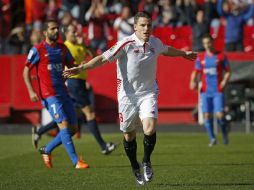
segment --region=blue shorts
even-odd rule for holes
[[[63,121],[68,121],[68,123],[72,125],[76,125],[77,123],[77,119],[76,112],[74,108],[73,103],[70,97],[68,96],[63,96],[57,97],[59,96],[51,96],[46,99],[42,100],[42,104],[48,111],[53,119],[56,123],[60,123]]]
[[[75,106],[81,108],[83,108],[88,105],[91,105],[91,103],[89,99],[89,93],[86,87],[86,80],[79,79],[73,78],[71,78],[67,80],[67,85],[71,98],[72,99]]]
[[[218,92],[213,94],[201,93],[201,102],[202,112],[205,113],[213,113],[224,112],[224,94],[222,93],[218,93]]]

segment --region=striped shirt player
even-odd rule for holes
[[[144,42],[138,39],[135,33],[128,37],[127,37],[120,41],[114,46],[107,51],[103,53],[105,59],[110,62],[117,60],[117,84],[119,108],[120,128],[123,132],[131,131],[135,129],[139,123],[139,116],[141,120],[148,117],[157,118],[158,116],[158,112],[157,99],[159,91],[156,79],[157,59],[160,54],[167,52],[168,46],[163,45],[159,39],[151,36],[148,42]]]
[[[47,109],[54,120],[58,123],[60,123],[65,120],[69,121],[73,125],[77,124],[77,120],[75,112],[65,84],[65,81],[62,75],[65,66],[69,67],[73,67],[73,63],[74,61],[69,51],[64,44],[58,43],[53,46],[51,46],[44,41],[39,44],[35,46],[30,50],[27,58],[26,65],[30,69],[36,67],[37,72],[38,76],[39,88],[39,94],[41,98],[43,106]],[[63,105],[62,101],[67,102],[62,110]]]
[[[62,144],[67,152],[75,168],[84,169],[90,167],[83,160],[79,159],[76,153],[74,145],[71,138],[77,127],[77,119],[75,110],[65,84],[65,80],[62,74],[66,65],[69,69],[74,66],[74,61],[69,51],[65,45],[57,42],[59,34],[59,26],[55,20],[50,20],[45,22],[43,29],[45,40],[31,48],[26,61],[26,65],[23,72],[23,76],[31,101],[38,101],[39,99],[37,94],[33,89],[30,79],[30,71],[32,68],[36,68],[39,86],[39,95],[45,108],[47,109],[51,116],[58,125],[60,130],[56,137],[45,146],[44,146],[39,149],[46,167],[52,168],[52,161],[51,152],[57,147]]]
[[[228,144],[228,138],[227,127],[224,116],[224,97],[223,90],[229,79],[230,75],[230,68],[228,60],[225,54],[221,52],[216,51],[214,46],[213,39],[208,33],[207,35],[203,36],[202,41],[205,51],[204,53],[199,53],[195,63],[195,68],[193,72],[192,72],[190,84],[191,89],[195,89],[197,77],[199,75],[201,78],[202,87],[201,85],[201,108],[204,115],[204,125],[207,130],[208,135],[210,140],[209,147],[216,145],[216,139],[213,128],[213,115],[215,114],[218,124],[221,128],[223,136],[223,140],[224,144]]]
[[[220,52],[217,52],[212,55],[209,55],[205,53],[200,53],[195,63],[195,70],[199,73],[201,74],[201,79],[202,85],[201,90],[202,112],[206,113],[210,113],[223,112],[224,108],[224,100],[223,89],[220,84],[223,78],[223,75],[225,71],[230,71],[229,63],[227,58],[225,54]]]

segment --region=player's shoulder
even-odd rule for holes
[[[227,57],[225,53],[221,51],[216,51],[216,55],[218,58],[219,59],[224,60],[226,57],[227,59]]]
[[[120,44],[120,46],[129,44],[130,43],[135,42],[135,40],[133,36],[133,35],[125,37],[123,39],[118,41],[118,42],[115,44],[119,46]]]
[[[197,56],[197,60],[200,60],[201,61],[205,59],[205,55],[207,54],[203,51],[201,52],[199,52]]]
[[[151,37],[150,35],[149,42],[156,45],[160,44],[164,44],[163,43],[159,38],[152,35]]]

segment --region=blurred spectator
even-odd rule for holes
[[[156,4],[155,0],[140,0],[139,4],[138,5],[138,11],[144,11],[148,12],[152,17],[152,20],[156,20],[156,19],[158,15],[159,9],[157,3]]]
[[[80,7],[79,0],[62,0],[62,10],[71,12],[72,16],[76,19],[79,19],[80,15]]]
[[[80,11],[79,18],[78,20],[80,24],[85,25],[86,23],[85,19],[84,18],[85,13],[86,13],[91,5],[91,0],[82,0],[78,1],[80,2]]]
[[[174,1],[172,0],[161,0],[159,1],[160,9],[160,13],[157,18],[154,25],[157,26],[170,26],[174,27],[178,26],[183,25],[183,23],[181,19],[182,17],[181,18],[182,13],[180,9],[174,5]]]
[[[247,10],[243,10],[243,8],[242,4],[237,3],[237,1],[233,1],[229,4],[228,2],[223,2],[223,0],[218,0],[217,5],[218,13],[226,19],[225,38],[225,50],[228,51],[242,51],[244,50],[243,43],[243,34],[244,36],[243,30],[244,24],[253,16],[254,10],[254,1],[251,2],[250,6],[248,6]]]
[[[58,16],[59,8],[57,4],[56,0],[49,0],[47,8],[47,13],[46,11],[48,21],[50,19],[52,19],[57,20]]]
[[[100,53],[100,51],[105,51],[107,48],[107,39],[109,39],[110,38],[108,28],[107,19],[105,13],[105,8],[103,4],[100,0],[93,0],[91,6],[85,15],[85,19],[88,23],[88,37],[90,41],[90,44],[94,51]]]
[[[133,27],[134,21],[134,17],[131,16],[131,11],[129,6],[124,6],[122,10],[122,12],[121,16],[116,19],[114,23],[114,29],[117,30],[118,38],[118,40],[120,40],[127,36],[131,35],[134,32]]]
[[[209,34],[210,28],[210,24],[211,20],[210,16],[211,12],[211,6],[209,1],[206,1],[204,4],[204,9],[201,9],[197,7],[195,1],[189,0],[187,0],[186,3],[186,14],[189,25],[192,27],[192,50],[195,51],[203,51],[204,49],[202,43],[202,38],[205,34]]]
[[[10,6],[10,2],[8,0],[4,1],[5,0],[0,0],[0,34],[0,54],[4,54],[8,52],[7,41],[7,37],[10,32],[11,29],[10,24],[11,17]]]
[[[45,21],[47,16],[46,12],[47,8],[47,0],[33,0],[32,3],[32,7],[33,23],[33,28],[35,28],[39,30],[42,30],[42,26],[44,22]]]
[[[41,30],[39,30],[33,29],[30,36],[30,41],[31,45],[30,48],[35,45],[39,43],[43,40],[43,35]]]
[[[8,50],[8,54],[25,54],[26,52],[25,34],[25,30],[24,26],[18,26],[14,28],[13,28],[7,39],[10,49]]]

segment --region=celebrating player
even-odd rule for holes
[[[74,61],[70,53],[64,44],[57,42],[59,34],[59,28],[57,22],[53,20],[49,20],[44,24],[43,32],[45,36],[45,40],[31,49],[27,57],[26,65],[23,72],[23,76],[31,101],[34,102],[39,101],[39,96],[42,101],[43,106],[48,110],[51,116],[58,125],[60,131],[56,137],[51,142],[45,146],[39,149],[46,167],[52,168],[52,162],[51,153],[55,148],[61,144],[63,144],[75,168],[84,169],[90,167],[83,160],[79,159],[76,153],[74,145],[71,137],[77,128],[77,117],[70,97],[67,92],[62,73],[65,66],[69,68],[73,66]],[[36,66],[39,84],[39,95],[33,89],[30,78],[30,70]]]
[[[213,113],[215,113],[217,118],[218,124],[221,128],[223,139],[224,144],[228,144],[228,139],[227,126],[224,117],[224,98],[223,91],[230,77],[230,70],[229,63],[225,54],[215,50],[212,37],[208,34],[202,38],[202,42],[205,49],[205,53],[199,53],[198,57],[195,63],[195,68],[191,75],[190,86],[191,89],[195,89],[197,85],[197,81],[198,75],[201,75],[202,84],[201,91],[201,99],[202,111],[204,115],[205,120],[204,125],[207,131],[210,140],[209,147],[210,147],[216,144],[216,139],[213,128]]]
[[[117,43],[113,47],[102,54],[96,57],[87,63],[76,68],[70,69],[64,71],[64,76],[69,77],[82,71],[87,69],[91,69],[99,66],[107,62],[111,62],[117,59],[117,73],[119,112],[120,124],[120,128],[123,132],[124,138],[123,142],[125,151],[130,161],[135,178],[138,184],[143,185],[147,182],[151,181],[153,176],[153,171],[150,158],[156,143],[156,126],[158,114],[157,98],[158,96],[158,86],[156,82],[156,70],[157,58],[159,55],[172,56],[181,56],[189,60],[195,60],[197,53],[181,51],[171,47],[163,45],[161,41],[158,38],[150,37],[152,29],[152,23],[151,16],[145,12],[139,12],[135,15],[134,22],[134,34],[125,38]],[[140,164],[137,160],[136,128],[142,125],[144,133],[144,153],[143,162],[144,176],[141,170]]]

